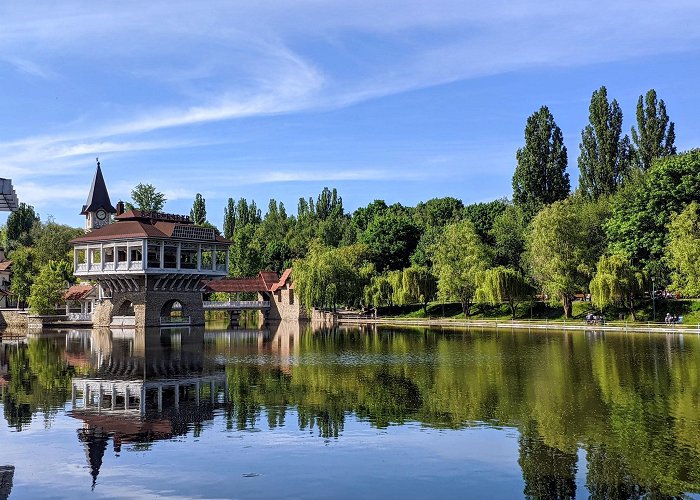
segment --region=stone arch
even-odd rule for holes
[[[190,309],[186,303],[188,301],[179,300],[176,298],[165,301],[165,302],[161,308],[160,315],[162,317],[185,317],[190,316]]]
[[[113,316],[135,316],[134,304],[130,300],[126,299],[121,302],[119,306],[114,309]]]

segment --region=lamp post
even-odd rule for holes
[[[655,300],[655,277],[651,277],[652,283],[652,293],[653,313],[653,320],[655,323],[656,319]]]

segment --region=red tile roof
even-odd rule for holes
[[[261,271],[257,277],[237,278],[226,278],[218,280],[209,280],[204,282],[208,291],[213,292],[238,293],[239,292],[273,292],[284,286],[291,277],[292,269],[290,268],[284,271],[282,277],[279,277],[275,271]]]
[[[11,260],[8,260],[0,262],[0,271],[4,271],[7,270],[11,267],[12,263],[12,261]]]
[[[132,219],[120,220],[114,223],[106,225],[77,238],[73,239],[70,243],[78,243],[102,241],[107,241],[116,239],[135,238],[172,238],[173,232],[176,227],[182,225],[173,222],[159,221],[154,222]],[[217,235],[214,241],[220,243],[230,243],[229,241]],[[191,224],[185,224],[189,227],[195,227]]]
[[[274,292],[278,290],[280,288],[284,287],[286,283],[289,279],[291,277],[292,269],[293,268],[289,268],[284,271],[284,272],[277,283],[276,284],[272,286],[271,291]],[[290,288],[294,287],[291,283]]]
[[[63,296],[64,300],[80,300],[86,298],[94,289],[96,285],[88,284],[77,284],[72,286],[65,292]]]

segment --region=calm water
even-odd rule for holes
[[[190,497],[433,497],[516,498],[521,496],[604,498],[659,497],[700,493],[700,340],[696,335],[672,336],[623,334],[356,329],[313,331],[286,324],[268,331],[166,330],[138,334],[117,330],[50,332],[25,339],[3,338],[0,348],[0,500],[11,490],[10,498]]]

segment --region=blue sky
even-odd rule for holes
[[[340,1],[299,0],[294,2],[255,1],[187,2],[152,0],[148,2],[4,2],[0,7],[0,176],[12,178],[20,200],[34,205],[42,217],[77,226],[99,155],[112,200],[126,199],[137,182],[150,182],[166,194],[168,212],[188,213],[196,192],[204,194],[210,221],[220,225],[226,199],[244,197],[266,207],[270,197],[282,201],[293,214],[299,197],[316,196],[324,186],[337,187],[349,211],[378,198],[410,205],[436,196],[455,196],[469,203],[511,195],[511,179],[527,116],[544,104],[549,106],[564,134],[569,153],[569,169],[574,185],[578,176],[576,161],[581,130],[586,123],[591,93],[603,84],[623,108],[626,132],[633,124],[637,96],[655,87],[675,124],[679,151],[700,146],[700,1],[571,1],[528,0]]]

